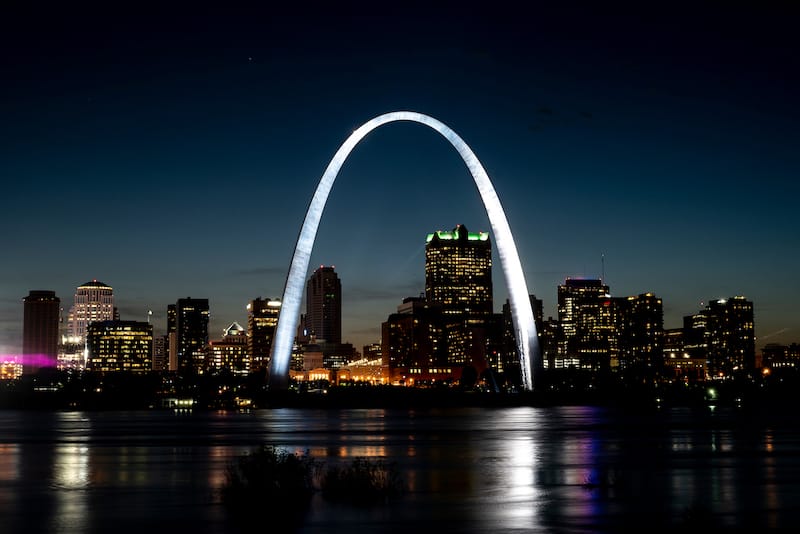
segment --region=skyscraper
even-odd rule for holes
[[[591,371],[614,369],[618,367],[617,337],[614,322],[614,309],[608,286],[598,279],[579,279],[567,278],[564,284],[558,286],[558,322],[559,326],[556,368],[573,366]]]
[[[613,299],[615,307],[615,319],[616,329],[619,339],[619,354],[620,370],[636,368],[640,371],[647,369],[653,372],[661,372],[663,365],[663,307],[662,300],[652,293],[644,293],[636,296],[621,297]]]
[[[492,344],[490,331],[494,331],[493,310],[492,265],[492,248],[488,232],[469,232],[464,225],[459,224],[451,231],[437,231],[426,236],[425,297],[428,303],[440,305],[443,313],[448,365],[458,367],[473,364],[479,369],[486,366],[487,345]]]
[[[83,368],[86,363],[87,354],[86,345],[86,336],[88,327],[92,322],[113,320],[117,319],[114,305],[113,288],[94,279],[78,287],[74,296],[74,301],[68,314],[66,335],[62,340],[62,351],[59,357],[59,367],[76,368]]]
[[[333,267],[320,266],[311,276],[307,284],[307,291],[305,324],[309,334],[315,336],[317,342],[323,341],[329,344],[340,344],[342,339],[341,332],[341,282]]]
[[[729,375],[736,371],[753,371],[755,367],[755,348],[753,303],[742,296],[736,296],[732,298],[712,300],[707,304],[709,369],[713,375]]]
[[[441,303],[444,315],[463,315],[468,323],[483,324],[493,314],[492,261],[492,248],[488,232],[469,232],[465,226],[459,225],[451,231],[439,231],[429,234],[426,239],[425,294],[427,301]]]
[[[28,296],[23,299],[23,373],[32,373],[44,366],[56,366],[59,338],[60,302],[54,291],[40,290],[31,290]]]
[[[263,299],[259,297],[247,304],[248,318],[247,342],[250,356],[250,371],[254,372],[268,369],[271,346],[282,302],[278,299]]]
[[[209,303],[208,299],[195,299],[188,297],[177,300],[175,307],[175,322],[176,356],[178,370],[184,373],[198,374],[203,372],[205,361],[205,354],[208,343]]]

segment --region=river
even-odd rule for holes
[[[257,445],[266,444],[309,455],[329,465],[339,465],[359,456],[395,463],[408,491],[390,503],[363,507],[328,502],[318,493],[298,528],[299,532],[408,532],[414,530],[453,532],[617,532],[624,529],[734,528],[753,529],[798,527],[800,516],[800,416],[741,412],[734,407],[670,408],[646,410],[571,406],[537,407],[394,409],[330,409],[276,408],[241,412],[181,411],[0,411],[0,522],[4,534],[36,532],[57,533],[272,532],[280,511],[265,501],[258,525],[244,526],[230,517],[219,496],[228,464]]]

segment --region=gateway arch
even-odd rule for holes
[[[301,302],[312,250],[322,214],[331,189],[340,169],[355,146],[367,135],[375,129],[385,124],[400,121],[410,121],[428,126],[443,136],[457,150],[473,177],[489,219],[499,259],[506,283],[520,362],[522,383],[524,388],[529,391],[533,389],[533,372],[541,367],[541,360],[536,329],[527,287],[517,249],[505,214],[496,192],[485,170],[469,146],[449,127],[435,118],[420,113],[408,111],[396,111],[380,115],[368,121],[352,133],[336,152],[322,176],[308,208],[296,245],[287,277],[281,307],[272,345],[269,367],[269,379],[270,389],[287,389],[289,381],[289,367],[294,340],[299,320]]]

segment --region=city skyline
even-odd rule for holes
[[[664,328],[676,328],[711,299],[743,295],[754,303],[757,344],[800,342],[796,304],[800,289],[791,276],[800,268],[793,208],[798,189],[797,37],[790,33],[793,19],[778,6],[664,12],[659,20],[625,9],[539,7],[527,18],[469,9],[455,18],[434,9],[423,24],[413,24],[414,13],[275,14],[140,12],[123,19],[80,13],[6,13],[13,29],[0,39],[10,53],[1,60],[10,82],[2,88],[2,172],[10,186],[0,203],[5,249],[0,298],[0,354],[21,352],[23,300],[30,290],[53,290],[67,311],[77,286],[95,278],[113,287],[122,320],[151,320],[159,332],[165,328],[167,305],[185,297],[209,299],[212,338],[233,322],[246,324],[246,305],[255,298],[280,298],[302,215],[327,162],[352,129],[378,114],[405,108],[426,113],[448,124],[472,147],[494,183],[514,234],[530,293],[543,300],[545,317],[556,316],[556,287],[568,277],[603,278],[616,297],[652,292],[664,300]],[[310,266],[334,265],[343,283],[343,340],[360,348],[380,338],[380,324],[405,298],[424,292],[424,236],[462,223],[472,231],[489,231],[486,214],[466,169],[450,145],[418,124],[397,124],[369,134],[343,168],[323,217]],[[501,272],[494,270],[495,313],[507,297]]]

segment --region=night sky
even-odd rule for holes
[[[3,252],[0,268],[0,355],[21,351],[23,299],[31,289],[54,289],[68,311],[77,286],[94,278],[112,286],[122,320],[146,320],[149,309],[158,334],[165,330],[167,305],[182,297],[209,298],[212,340],[233,320],[246,325],[246,302],[257,297],[280,297],[305,209],[330,158],[353,129],[377,115],[394,110],[422,111],[448,124],[472,147],[494,183],[514,234],[531,293],[544,300],[545,316],[556,316],[556,288],[566,277],[604,277],[614,297],[653,292],[664,300],[665,328],[675,328],[710,299],[743,295],[754,302],[757,350],[769,342],[800,342],[800,243],[797,210],[800,170],[800,19],[786,2],[718,2],[637,6],[533,1],[525,11],[460,3],[397,4],[392,12],[345,2],[323,9],[307,4],[295,13],[265,8],[161,8],[111,2],[83,8],[19,2],[0,8],[0,222]],[[423,292],[425,234],[463,224],[471,231],[489,231],[488,219],[467,168],[444,138],[422,125],[396,122],[374,131],[354,150],[337,179],[322,220],[310,266],[334,265],[344,288],[343,338],[357,346],[380,340],[380,325],[405,297]],[[499,264],[495,262],[495,312],[507,298]]]

